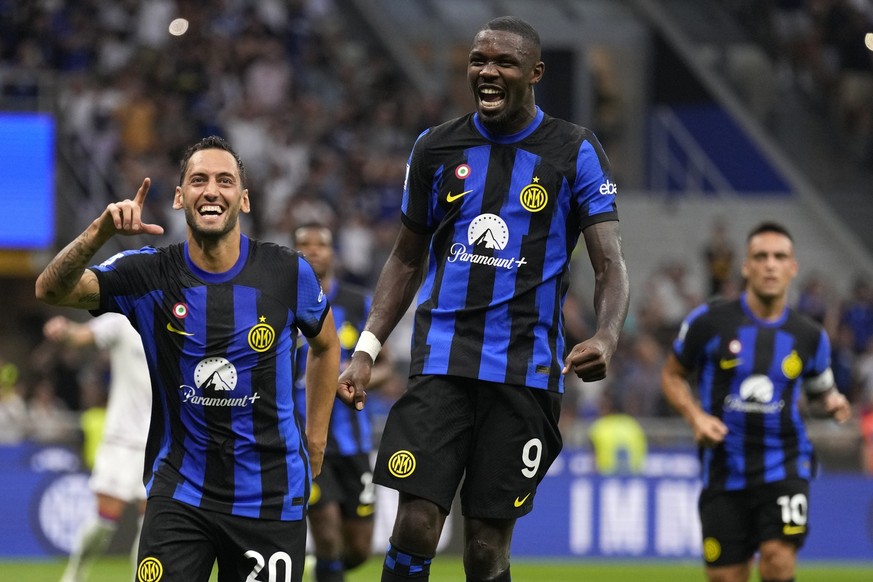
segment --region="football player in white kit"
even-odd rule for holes
[[[83,527],[60,582],[83,582],[93,562],[106,550],[117,528],[127,504],[137,503],[141,522],[145,504],[146,493],[143,483],[144,452],[151,410],[151,392],[148,369],[139,335],[123,315],[108,312],[81,325],[60,315],[46,322],[43,329],[45,337],[52,341],[75,347],[95,346],[108,352],[110,360],[110,383],[103,436],[97,451],[89,484],[97,498],[97,515]],[[135,563],[138,533],[131,552]]]

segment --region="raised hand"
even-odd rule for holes
[[[145,199],[150,187],[150,178],[146,177],[133,198],[109,204],[101,217],[101,229],[111,224],[114,228],[114,233],[129,236],[143,234],[158,235],[163,234],[164,230],[160,225],[142,222],[142,211]]]

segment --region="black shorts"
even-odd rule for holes
[[[702,527],[704,560],[708,566],[726,566],[745,562],[753,556],[762,542],[774,539],[780,539],[793,543],[799,548],[804,544],[808,531],[808,505],[809,483],[802,479],[790,479],[736,491],[702,490],[699,500],[699,509]]]
[[[363,453],[356,455],[325,455],[321,473],[313,482],[309,503],[310,508],[315,509],[329,503],[338,503],[343,517],[347,519],[373,519],[376,495],[372,479],[373,475],[369,455]]]
[[[136,582],[208,582],[216,559],[218,563],[218,582],[237,582],[251,578],[258,581],[286,580],[287,572],[291,568],[291,582],[302,581],[306,540],[306,520],[288,521],[256,519],[224,514],[198,508],[166,497],[157,496],[149,498],[146,507],[138,552]]]
[[[462,477],[461,508],[465,516],[478,518],[513,519],[531,512],[537,487],[563,446],[558,428],[561,400],[559,393],[457,377],[424,375],[411,378],[407,390],[390,410],[380,444],[373,479],[377,484],[432,501],[448,513]]]

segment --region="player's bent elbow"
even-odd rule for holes
[[[35,296],[37,300],[52,305],[58,305],[62,298],[54,291],[45,285],[41,274],[37,279],[35,285]]]

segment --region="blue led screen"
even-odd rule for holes
[[[51,116],[43,114],[0,113],[0,206],[0,249],[45,249],[52,246],[54,237],[55,145],[55,122]]]

